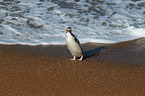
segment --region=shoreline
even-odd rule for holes
[[[104,61],[104,59],[110,61],[110,62],[112,61],[118,63],[116,62],[129,63],[134,63],[138,65],[139,63],[141,64],[145,64],[144,62],[145,62],[144,58],[143,58],[145,53],[144,51],[145,47],[144,42],[145,44],[145,38],[139,38],[134,40],[121,42],[117,43],[91,43],[81,44],[82,47],[84,52],[84,60],[91,58],[92,59],[96,59],[94,60],[100,59],[99,61]],[[72,57],[68,49],[67,49],[66,45],[39,45],[33,46],[29,45],[13,44],[8,45],[6,44],[0,44],[0,46],[2,50],[5,49],[17,52],[29,53],[37,55],[46,56],[50,56],[54,58],[54,57],[63,59],[61,58],[67,59],[65,58],[70,58]],[[134,59],[136,56],[138,60],[136,60]],[[133,55],[133,56],[130,55],[134,54]],[[119,62],[117,61],[120,60]]]
[[[145,50],[144,43],[145,39],[141,37],[141,39],[113,44],[81,44],[84,51],[85,59],[81,62],[77,61],[68,61],[72,57],[67,49],[66,45],[33,46],[25,45],[0,45],[0,87],[0,95],[14,95],[12,96],[23,95],[31,96],[33,95],[38,96],[43,95],[47,96],[48,95],[53,96],[57,95],[62,96],[75,96],[73,95],[79,96],[90,95],[88,96],[97,95],[115,95],[126,96],[131,95],[133,96],[138,95],[142,96],[145,92],[144,90],[145,72],[145,61],[144,59],[145,55],[144,48]]]
[[[39,43],[41,44],[37,43],[39,44],[35,44],[21,43],[23,44],[17,43],[1,43],[0,41],[0,45],[16,45],[29,46],[33,46],[31,47],[38,46],[63,46],[67,44],[65,43],[60,44],[56,43],[52,44],[45,44],[47,43],[43,44]],[[91,44],[94,45],[94,44],[97,45],[95,44],[104,45],[114,44],[126,42],[136,41],[141,39],[145,39],[145,37],[142,37],[140,38],[130,40],[117,42],[111,43],[103,43],[95,42],[91,42],[81,43],[81,45]]]

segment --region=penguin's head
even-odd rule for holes
[[[72,28],[71,27],[67,27],[66,32],[71,32],[72,30]]]

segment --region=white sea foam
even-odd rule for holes
[[[136,38],[145,37],[145,28],[136,28],[138,29],[134,28],[133,28],[131,32],[132,35],[134,35],[132,36]]]
[[[123,41],[131,40],[136,39],[141,37],[145,37],[145,25],[144,21],[145,19],[144,14],[145,7],[140,3],[145,3],[144,0],[136,1],[136,2],[128,0],[124,1],[125,0],[112,0],[103,2],[103,3],[99,2],[95,3],[96,2],[86,2],[83,0],[78,1],[80,2],[74,2],[74,0],[68,0],[64,1],[60,0],[49,1],[45,0],[43,3],[38,0],[24,0],[18,3],[11,1],[13,2],[8,2],[8,6],[4,4],[0,7],[0,43],[3,44],[12,44],[35,45],[62,45],[66,44],[65,39],[66,28],[70,25],[73,29],[73,33],[77,36],[81,43],[86,43],[90,42],[97,43],[115,43]]]

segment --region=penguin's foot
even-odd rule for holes
[[[72,61],[74,61],[76,58],[74,55],[73,59],[69,59]]]
[[[81,61],[83,60],[83,56],[80,56],[82,57],[78,60]]]

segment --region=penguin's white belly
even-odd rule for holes
[[[73,56],[81,56],[82,54],[82,50],[78,43],[76,42],[74,37],[70,35],[72,34],[68,33],[67,32],[66,43],[67,41],[67,46]]]

